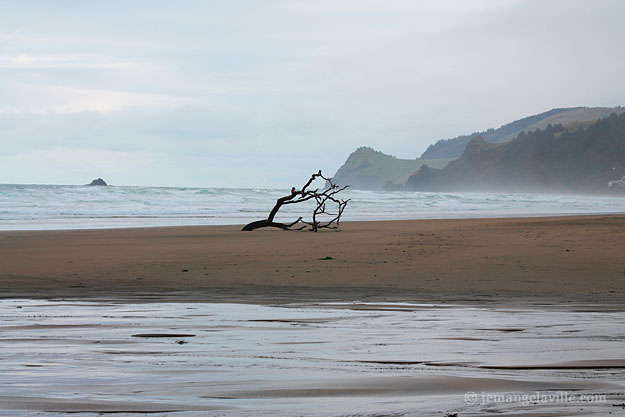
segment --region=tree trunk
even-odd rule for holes
[[[279,228],[284,230],[288,230],[290,226],[298,222],[299,220],[295,222],[290,225],[279,223],[273,221],[277,213],[281,207],[285,202],[290,200],[294,198],[298,193],[292,193],[291,195],[279,198],[276,203],[269,215],[267,219],[263,220],[256,221],[248,224],[242,228],[242,231],[251,231],[259,228],[266,227],[274,227]]]

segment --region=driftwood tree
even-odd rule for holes
[[[311,231],[317,231],[324,228],[335,230],[339,230],[341,217],[345,208],[350,200],[338,199],[337,194],[349,187],[347,186],[340,187],[333,183],[332,179],[324,177],[319,169],[318,173],[312,175],[306,184],[298,191],[293,187],[290,195],[279,198],[270,213],[267,219],[260,220],[252,222],[243,227],[242,231],[250,231],[264,227],[274,227],[286,230],[301,230],[309,227]],[[285,223],[275,222],[274,219],[281,207],[285,205],[301,203],[310,200],[314,200],[316,204],[312,214],[312,219],[308,222],[301,217],[289,224]],[[312,190],[307,189],[317,177],[326,181],[326,188],[323,190],[316,189]],[[299,227],[293,228],[298,225]]]

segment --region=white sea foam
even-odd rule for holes
[[[266,217],[276,199],[286,194],[288,190],[195,188],[181,187],[98,187],[43,185],[0,185],[0,230],[72,229],[185,225],[209,225],[242,224]],[[535,194],[458,193],[378,192],[355,190],[345,190],[345,198],[351,199],[343,219],[347,221],[370,220],[493,217],[542,216],[580,214],[625,213],[625,197]],[[311,211],[309,206],[299,205],[285,206],[278,214],[282,220],[292,220]]]

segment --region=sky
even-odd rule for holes
[[[559,107],[625,105],[625,2],[621,0],[455,0],[451,1],[375,0],[79,1],[0,0],[0,183],[47,184],[84,184],[99,176],[114,185],[289,188],[318,170],[331,176],[358,146],[368,146],[403,159],[417,158],[434,141],[497,127],[520,118]]]

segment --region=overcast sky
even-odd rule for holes
[[[401,158],[416,158],[435,140],[483,130],[556,107],[625,105],[625,1],[591,0],[467,0],[447,1],[383,0],[65,1],[0,0],[0,183],[82,184],[98,176],[115,185],[152,185],[234,187],[291,187],[319,169],[332,175],[356,147],[366,145]]]

